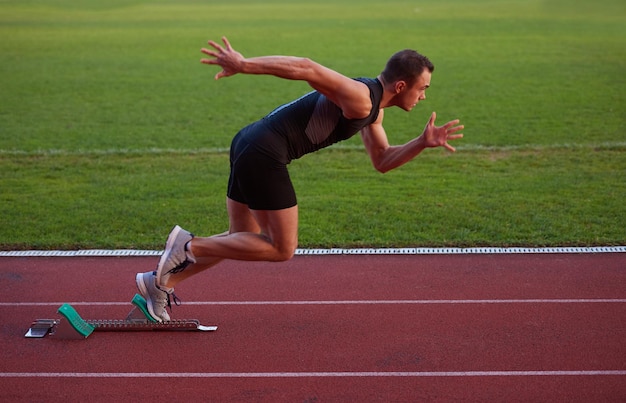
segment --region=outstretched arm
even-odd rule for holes
[[[319,64],[307,58],[288,56],[267,56],[251,58],[246,58],[240,53],[234,50],[225,36],[223,40],[224,46],[212,41],[207,42],[213,49],[202,48],[202,53],[212,57],[201,59],[201,63],[220,66],[222,70],[215,75],[215,79],[232,76],[239,73],[248,74],[258,74],[271,75],[285,79],[306,81],[316,90],[323,94],[341,108],[345,117],[354,119],[363,118],[369,115],[372,106],[368,88],[365,84],[351,79],[333,70]]]
[[[384,129],[382,125],[383,113],[381,109],[377,121],[371,125],[364,128],[361,132],[363,142],[372,162],[373,166],[379,171],[384,173],[400,166],[410,161],[422,152],[425,148],[438,147],[444,147],[453,153],[456,149],[447,143],[448,141],[462,138],[463,134],[457,133],[465,127],[459,124],[459,120],[455,120],[448,122],[442,126],[435,126],[436,113],[433,112],[421,135],[405,144],[398,146],[390,146]]]

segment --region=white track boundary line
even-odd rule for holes
[[[337,378],[360,377],[511,377],[564,376],[626,376],[626,370],[598,370],[564,371],[462,371],[440,372],[254,372],[210,373],[202,372],[180,373],[171,372],[167,373],[105,372],[100,373],[92,372],[10,372],[0,373],[0,378],[125,378],[145,378],[149,377],[168,378]]]
[[[602,247],[543,247],[539,248],[525,247],[510,247],[504,248],[500,247],[444,248],[359,248],[297,249],[295,254],[299,256],[340,255],[435,255],[478,254],[577,254],[616,253],[626,253],[626,246],[604,246]],[[89,250],[76,250],[72,251],[52,250],[0,251],[0,257],[111,257],[160,256],[162,250],[110,250],[93,249]]]
[[[464,300],[333,300],[325,301],[321,300],[303,301],[185,301],[183,305],[192,306],[257,306],[270,305],[274,306],[279,305],[343,305],[454,305],[487,304],[582,304],[605,303],[626,303],[626,299],[513,299],[491,300],[485,299],[469,300]],[[50,306],[60,306],[64,302],[0,302],[0,307],[27,307]],[[79,302],[69,302],[70,305],[77,306],[127,306],[130,302],[91,302],[81,301]]]
[[[230,147],[210,147],[189,149],[185,148],[162,148],[152,147],[150,148],[120,148],[98,149],[37,149],[33,150],[11,149],[0,149],[0,155],[21,156],[82,156],[105,155],[159,155],[163,154],[182,155],[228,154]],[[599,143],[569,143],[543,144],[499,145],[461,144],[456,146],[457,150],[469,152],[491,152],[540,151],[561,150],[610,149],[617,149],[626,147],[626,142],[620,141],[612,141]],[[340,151],[364,151],[363,145],[353,144],[336,144],[331,147],[323,150],[323,152]]]

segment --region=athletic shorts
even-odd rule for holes
[[[251,210],[279,210],[292,207],[297,204],[296,195],[286,165],[260,152],[239,135],[233,139],[230,151],[230,174],[227,194],[230,199],[247,205]]]

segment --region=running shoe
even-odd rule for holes
[[[170,294],[173,295],[176,302],[176,297],[173,293],[174,289],[161,289],[156,284],[156,272],[146,272],[144,273],[137,273],[136,278],[136,284],[139,291],[146,301],[148,311],[154,319],[160,322],[165,321],[169,321],[170,317],[166,310],[167,305],[171,310],[170,298]]]
[[[187,266],[196,262],[192,253],[187,248],[188,243],[193,239],[194,235],[187,231],[176,225],[170,233],[167,239],[164,252],[161,256],[156,271],[156,285],[161,288],[165,287],[170,275],[176,273],[183,271]]]

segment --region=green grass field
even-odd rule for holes
[[[198,63],[207,40],[226,35],[243,55],[289,54],[308,57],[350,76],[377,76],[390,54],[407,46],[430,56],[436,67],[426,100],[410,113],[387,109],[384,125],[392,143],[404,143],[420,133],[432,111],[437,111],[439,124],[458,117],[467,128],[455,154],[432,149],[397,171],[382,175],[372,169],[358,137],[293,163],[290,171],[300,200],[300,247],[361,246],[545,246],[626,244],[626,3],[622,0],[518,0],[440,0],[436,2],[351,0],[291,1],[109,0],[0,0],[0,249],[159,248],[172,225],[177,223],[202,236],[226,230],[225,194],[230,138],[244,125],[310,89],[305,83],[284,81],[272,77],[238,76],[214,82],[215,68]]]

